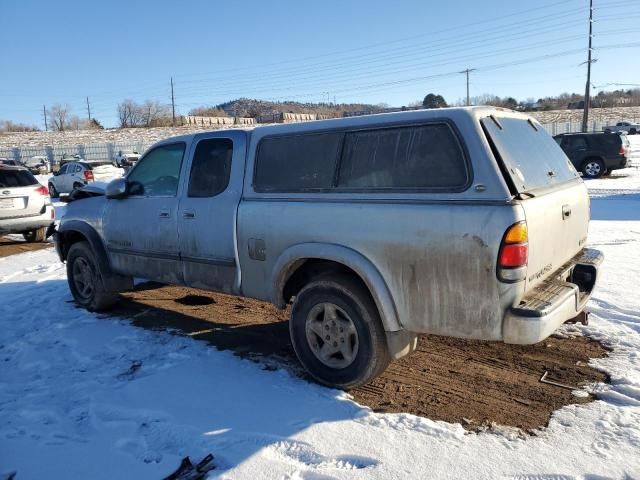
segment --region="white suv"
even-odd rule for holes
[[[25,168],[9,166],[0,164],[0,235],[12,233],[22,233],[26,241],[35,242],[44,241],[47,227],[53,222],[55,215],[47,187],[39,184],[35,177]]]
[[[109,181],[115,178],[120,177],[124,174],[124,170],[114,166],[111,162],[105,161],[96,161],[94,162],[69,162],[63,165],[49,180],[48,186],[52,197],[57,197],[62,193],[68,193],[89,183],[95,181]]]

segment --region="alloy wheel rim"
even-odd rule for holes
[[[588,174],[592,176],[594,176],[600,173],[600,165],[596,162],[591,162],[586,165],[585,169]]]
[[[82,298],[86,299],[90,298],[94,290],[94,276],[91,267],[86,259],[80,257],[75,259],[73,266],[73,282],[77,292]]]
[[[316,358],[323,364],[331,368],[338,369],[345,368],[352,364],[358,354],[359,344],[358,335],[354,323],[344,310],[331,302],[323,302],[316,305],[310,310],[305,323],[305,332],[309,347]]]

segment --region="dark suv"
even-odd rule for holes
[[[554,137],[577,170],[581,171],[586,178],[596,178],[610,174],[612,170],[625,168],[628,164],[627,154],[629,150],[629,142],[625,134],[590,133],[569,133],[558,135]]]

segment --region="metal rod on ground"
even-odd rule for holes
[[[588,121],[590,98],[590,81],[592,58],[592,38],[593,16],[593,0],[590,0],[589,25],[588,51],[587,68],[587,76],[585,90],[584,103],[584,107],[582,123],[582,133],[587,132],[588,125]]]
[[[172,126],[176,127],[175,126],[175,107],[174,90],[174,86],[172,76],[171,78],[171,92],[172,112]]]

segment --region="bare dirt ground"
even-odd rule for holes
[[[494,424],[517,427],[528,432],[546,425],[553,411],[567,404],[593,401],[592,397],[580,398],[573,396],[570,390],[539,382],[541,375],[547,370],[549,379],[574,386],[607,381],[606,375],[589,367],[588,360],[605,356],[607,352],[598,342],[582,337],[565,339],[552,337],[541,343],[530,346],[516,346],[493,342],[468,341],[445,337],[423,336],[420,340],[418,350],[411,355],[393,363],[382,376],[367,385],[349,392],[356,401],[379,412],[404,412],[450,422],[460,422],[469,430],[483,430]],[[175,331],[259,362],[267,369],[283,367],[300,376],[306,377],[295,357],[289,341],[287,320],[288,312],[281,312],[271,305],[263,302],[179,287],[169,287],[148,283],[139,285],[135,291],[123,295],[124,300],[111,314],[130,318],[137,325],[145,328]]]
[[[52,247],[53,245],[49,242],[28,243],[20,238],[22,236],[13,236],[9,237],[0,237],[0,257],[4,257],[19,253],[22,253]]]

